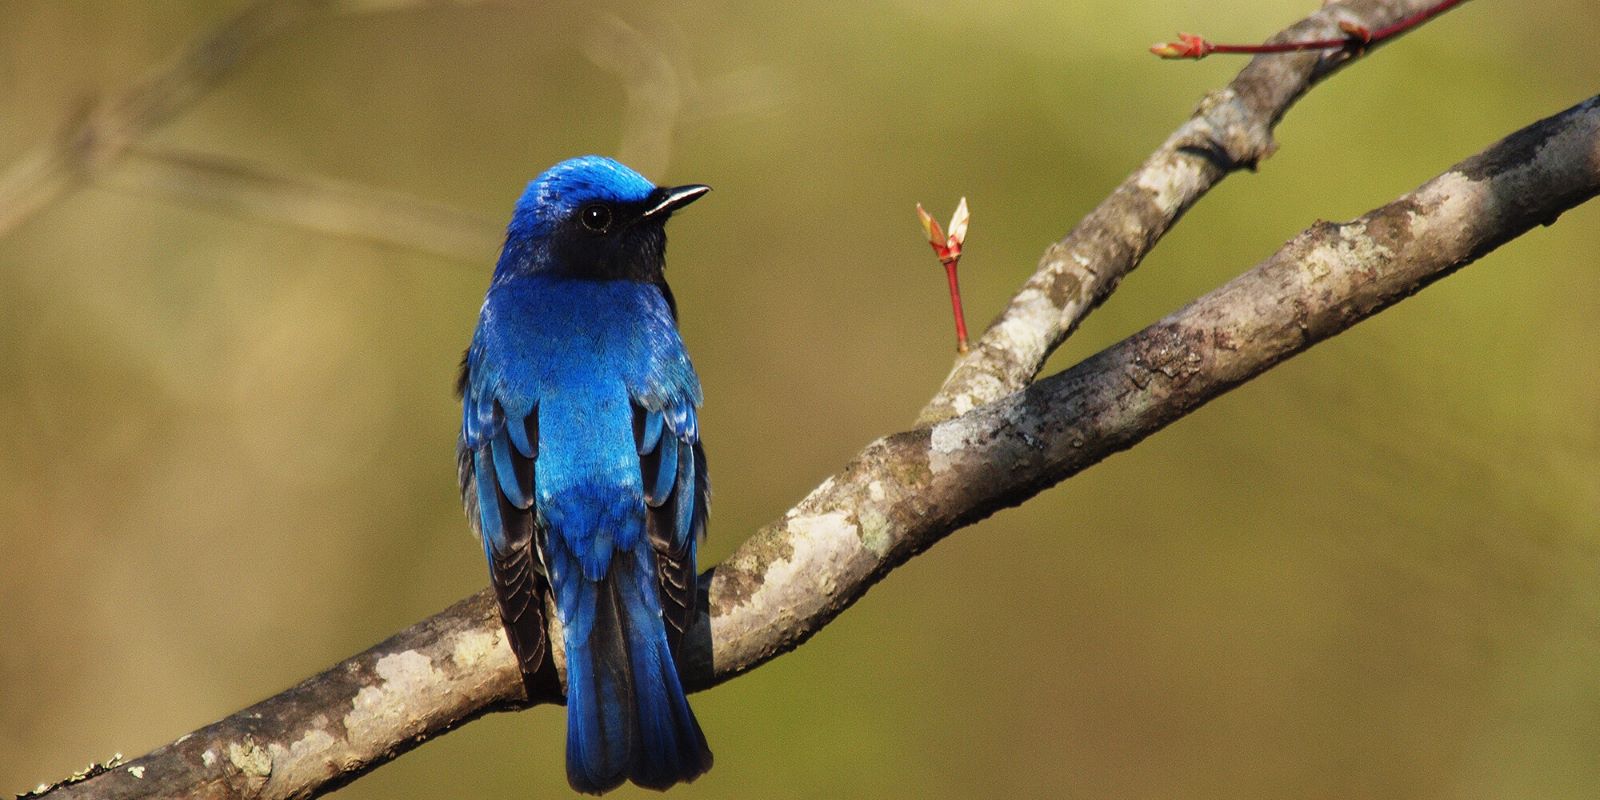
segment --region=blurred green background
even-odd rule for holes
[[[962,275],[971,322],[981,328],[1031,270],[1037,258],[1243,62],[1161,63],[1144,48],[1181,28],[1224,40],[1257,40],[1314,8],[1312,0],[1050,0],[761,5],[731,2],[434,3],[362,0],[295,23],[146,138],[0,237],[0,790],[21,791],[119,751],[132,757],[287,686],[484,586],[486,573],[455,496],[452,378],[495,257],[495,234],[525,182],[556,159],[587,152],[622,154],[659,181],[712,183],[717,191],[673,223],[670,272],[708,399],[704,416],[718,495],[707,564],[781,512],[875,436],[905,427],[950,366],[951,333],[943,281],[911,210],[921,200],[941,218],[966,194],[975,214]],[[694,700],[718,765],[679,797],[1596,797],[1600,785],[1600,206],[1589,205],[1275,371],[1038,499],[958,534],[897,572],[801,650]],[[1279,154],[1208,196],[1052,363],[1055,369],[1107,345],[1247,268],[1315,219],[1346,219],[1389,200],[1505,134],[1594,93],[1600,8],[1588,0],[1472,2],[1316,89],[1281,125]],[[242,4],[9,1],[0,22],[0,164],[12,164],[240,9]],[[343,789],[347,798],[564,795],[559,709],[484,718]],[[406,216],[398,197],[420,206],[437,230]],[[316,200],[328,186],[362,213]]]

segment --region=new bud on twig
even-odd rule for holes
[[[1178,42],[1161,42],[1151,46],[1151,52],[1165,59],[1179,59],[1186,58],[1199,59],[1204,57],[1212,51],[1212,45],[1202,37],[1194,34],[1184,33],[1178,33]]]
[[[957,269],[969,223],[970,215],[965,197],[962,196],[948,226],[948,235],[942,230],[937,222],[924,208],[921,204],[917,204],[917,212],[930,244],[945,269],[949,288],[956,331],[958,352],[964,354],[968,352],[968,340],[960,294]]]

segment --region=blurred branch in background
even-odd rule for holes
[[[624,87],[626,102],[622,137],[616,157],[647,175],[660,175],[665,173],[670,157],[672,142],[683,104],[678,67],[655,43],[654,39],[645,36],[614,15],[607,15],[599,22],[584,49],[585,55],[592,63],[616,77]]]
[[[1240,277],[1073,368],[953,419],[879,439],[783,517],[747,539],[732,556],[701,578],[704,613],[687,635],[681,670],[691,688],[705,688],[744,673],[798,646],[855,602],[880,578],[953,531],[1015,504],[1137,442],[1284,360],[1365,319],[1600,192],[1600,100],[1599,96],[1513,134],[1399,199],[1346,224],[1317,223]],[[111,771],[48,792],[54,797],[309,797],[337,788],[426,740],[484,713],[523,705],[518,669],[487,590],[278,695]],[[535,697],[531,703],[558,702],[559,697]]]
[[[1028,384],[1051,355],[1194,203],[1235,170],[1253,169],[1276,149],[1271,132],[1283,115],[1312,86],[1362,54],[1350,49],[1293,53],[1252,60],[1227,87],[1207,96],[1189,120],[1068,234],[1045,251],[1037,269],[949,375],[941,389],[918,416],[921,424],[943,420],[1004,396]],[[1270,42],[1341,37],[1344,25],[1380,30],[1436,6],[1435,0],[1350,0],[1329,5],[1271,37]]]
[[[511,3],[515,0],[324,0],[330,13],[353,15],[396,12],[409,12],[435,8],[462,7]]]
[[[504,236],[502,224],[445,205],[430,203],[411,196],[317,176],[294,174],[228,157],[180,150],[133,147],[120,165],[104,174],[100,183],[110,190],[162,197],[230,213],[253,216],[334,236],[373,243],[410,248],[461,261],[479,263],[492,258]]]
[[[54,137],[28,152],[0,172],[0,238],[6,235],[44,208],[120,159],[128,147],[202,97],[275,36],[299,24],[326,4],[326,0],[259,0],[213,28],[186,46],[172,61],[144,75],[127,88],[102,100],[87,100]]]
[[[599,19],[582,51],[591,63],[616,77],[624,89],[625,103],[623,127],[616,158],[633,166],[649,177],[668,172],[674,138],[685,123],[698,123],[733,114],[753,114],[778,105],[781,86],[769,68],[756,68],[726,73],[705,81],[699,80],[683,58],[663,47],[660,29],[647,36],[614,14]],[[671,29],[664,21],[657,28]]]
[[[412,11],[437,6],[480,5],[487,0],[287,0],[255,3],[197,38],[173,59],[105,102],[89,101],[63,125],[59,134],[19,158],[0,174],[0,238],[78,186],[95,179],[114,191],[153,195],[293,225],[329,235],[410,248],[458,260],[479,261],[493,256],[504,233],[501,224],[446,206],[349,182],[288,172],[219,155],[138,147],[139,140],[198,100],[270,40],[318,13],[358,14]],[[595,65],[618,77],[626,96],[625,125],[617,154],[651,175],[666,171],[675,132],[687,109],[695,120],[758,110],[774,102],[776,83],[764,72],[728,74],[703,86],[650,39],[612,15],[600,21],[584,52]]]

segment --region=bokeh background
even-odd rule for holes
[[[484,586],[486,572],[457,505],[452,448],[459,417],[450,389],[511,204],[529,178],[557,159],[590,151],[622,155],[660,181],[712,183],[717,191],[673,223],[670,271],[701,376],[717,499],[707,564],[778,514],[875,436],[905,427],[950,366],[951,335],[942,277],[911,212],[919,200],[944,217],[963,194],[975,209],[963,280],[973,325],[983,325],[1067,229],[1243,62],[1164,63],[1144,48],[1182,28],[1225,40],[1256,40],[1313,9],[1311,0],[894,1],[847,4],[700,2],[452,3],[364,0],[296,16],[212,85],[196,88],[125,152],[101,138],[83,144],[93,169],[12,217],[0,236],[0,791],[22,791],[118,752],[133,756],[283,688]],[[1225,397],[1121,456],[952,538],[903,568],[801,650],[694,700],[718,765],[679,797],[1596,797],[1600,785],[1600,207],[1590,205]],[[1513,130],[1594,93],[1600,9],[1587,0],[1485,0],[1464,6],[1318,88],[1283,121],[1279,154],[1208,196],[1052,362],[1052,370],[1094,352],[1247,268],[1312,221],[1358,216]],[[0,163],[16,168],[246,6],[238,2],[139,3],[9,0],[0,21]],[[548,708],[476,721],[339,792],[342,798],[564,795],[561,711]]]

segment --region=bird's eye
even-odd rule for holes
[[[612,214],[610,208],[602,204],[591,204],[581,209],[579,213],[580,221],[585,228],[593,232],[600,233],[605,232],[610,226],[612,222]]]

